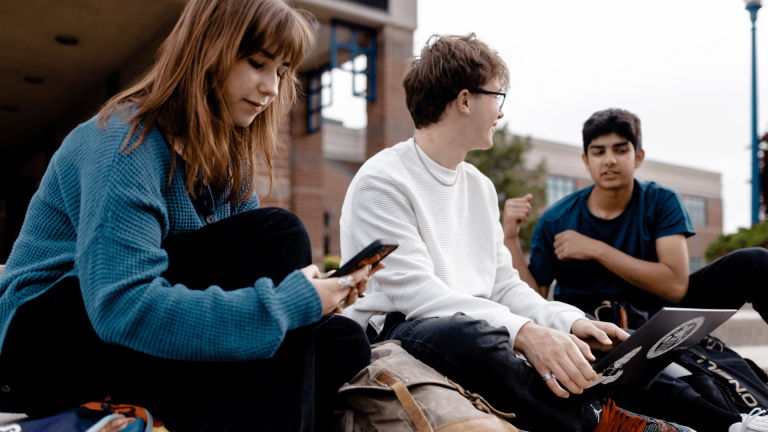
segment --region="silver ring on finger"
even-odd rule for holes
[[[350,275],[346,275],[339,278],[338,277],[338,282],[342,290],[343,289],[347,289],[353,286],[354,286],[352,276]]]
[[[544,375],[542,378],[545,382],[550,379],[554,378],[557,379],[556,375],[551,373]]]

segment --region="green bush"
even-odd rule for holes
[[[740,228],[738,232],[734,234],[718,236],[717,240],[710,245],[705,253],[705,258],[708,263],[716,259],[736,250],[754,247],[768,248],[768,220],[754,225],[750,229]]]
[[[325,255],[324,258],[324,271],[327,272],[331,270],[337,270],[340,266],[340,257],[336,256],[329,255]]]

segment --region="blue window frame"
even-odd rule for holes
[[[351,65],[352,81],[352,92],[354,96],[362,97],[371,102],[376,101],[376,56],[377,52],[376,33],[374,29],[357,24],[336,19],[332,19],[331,24],[331,36],[330,63],[318,69],[310,75],[308,87],[308,131],[311,133],[321,131],[323,123],[322,109],[332,103],[331,96],[324,102],[323,97],[324,92],[332,96],[331,90],[332,85],[331,80],[323,84],[323,74],[336,68],[340,69],[348,60]],[[365,59],[365,67],[357,67],[362,62],[354,61],[363,55]],[[356,84],[365,79],[365,90],[358,90],[361,86]]]
[[[308,89],[308,129],[310,133],[320,131],[323,125],[322,108],[329,106],[332,102],[332,80],[328,79],[327,83],[323,83],[323,73],[330,73],[330,64],[319,68],[309,76]],[[329,95],[327,101],[323,104],[323,96],[324,90]]]
[[[355,96],[365,97],[368,101],[373,102],[376,98],[376,56],[377,52],[376,41],[376,31],[368,27],[336,19],[332,19],[331,24],[331,37],[330,68],[339,68],[347,60],[339,55],[341,51],[349,52],[349,58],[352,62],[353,86],[352,91]],[[354,60],[361,55],[365,55],[367,59],[367,67],[362,70],[357,70],[354,65]],[[366,92],[358,92],[354,86],[358,78],[367,79]],[[341,32],[349,35],[349,40],[342,42],[339,37]]]

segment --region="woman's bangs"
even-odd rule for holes
[[[287,59],[294,70],[301,62],[307,54],[312,38],[311,31],[306,22],[302,22],[303,19],[293,11],[287,11],[281,15],[276,22],[264,29],[264,33],[262,37],[265,42],[264,50]]]

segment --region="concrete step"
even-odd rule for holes
[[[722,340],[729,346],[756,345],[768,345],[768,325],[757,312],[752,309],[751,305],[745,305],[739,312],[713,332],[712,335]]]
[[[752,359],[757,365],[768,371],[768,324],[762,318],[759,313],[754,310],[749,303],[739,310],[737,314],[713,332],[712,335],[722,340],[729,347],[744,357]]]

